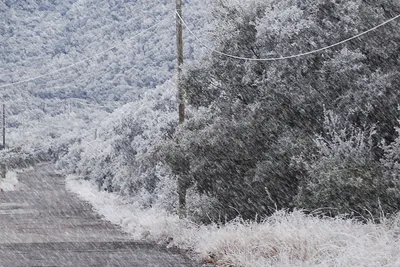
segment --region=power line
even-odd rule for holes
[[[288,56],[275,57],[269,58],[250,58],[237,56],[228,54],[214,49],[208,46],[201,41],[193,32],[176,10],[175,12],[191,35],[198,41],[200,45],[211,51],[224,56],[240,60],[255,61],[274,61],[290,59],[304,56],[317,53],[326,50],[340,45],[362,36],[383,26],[399,18],[400,18],[400,14],[374,27],[349,38],[328,46],[307,52],[297,54]]]
[[[45,74],[30,78],[16,82],[3,85],[0,85],[0,89],[6,87],[20,84],[36,80],[45,77],[58,73],[67,69],[69,69],[87,61],[91,60],[98,56],[106,53],[116,48],[120,45],[116,45],[114,46],[109,48],[90,57],[88,57],[75,63],[56,70],[51,72],[45,73]],[[128,39],[130,40],[145,33],[154,28],[166,20],[170,18],[168,16],[167,18],[159,22],[135,35]]]
[[[94,107],[111,108],[118,108],[122,106],[114,105],[102,105],[98,104],[86,103],[86,101],[81,99],[75,99],[77,98],[72,99],[72,98],[70,99],[77,101],[75,102],[79,102],[77,103],[84,106]]]
[[[120,105],[105,105],[93,103],[91,103],[88,101],[83,99],[75,98],[58,99],[54,98],[53,100],[55,99],[59,101],[60,102],[49,102],[49,104],[54,105],[59,105],[61,101],[62,102],[68,101],[70,100],[75,102],[80,105],[85,106],[97,107],[108,108],[118,108],[127,103],[124,103]],[[27,104],[32,103],[26,100],[20,100],[16,101],[7,101],[3,103],[11,105],[13,104],[20,103],[25,103]],[[40,103],[48,104],[46,100],[47,99],[39,99],[43,102]]]
[[[30,128],[32,128],[34,126],[50,127],[60,129],[73,131],[75,129],[75,125],[72,127],[66,127],[61,125],[53,124],[55,123],[50,124],[49,122],[49,124],[41,123],[35,123],[31,124],[21,124]]]

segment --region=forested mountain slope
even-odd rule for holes
[[[17,134],[12,128],[8,132],[13,146],[17,141],[17,136],[26,131],[35,132],[34,122],[39,120],[46,125],[53,126],[55,122],[58,128],[68,126],[74,119],[60,126],[59,120],[45,122],[48,118],[72,112],[79,118],[76,123],[92,121],[97,117],[104,117],[104,112],[110,112],[117,106],[140,99],[147,90],[165,82],[173,76],[176,63],[175,11],[175,2],[166,0],[152,1],[139,1],[81,0],[61,1],[7,0],[0,3],[0,29],[1,33],[0,42],[0,98],[7,106],[7,126],[20,128]],[[205,24],[207,11],[199,7],[201,1],[190,1],[191,8],[185,11],[194,29],[199,29]],[[195,58],[189,36],[185,36],[186,59]],[[88,106],[84,104],[100,104],[107,107]],[[30,130],[21,128],[29,125]],[[48,135],[44,132],[36,135]]]

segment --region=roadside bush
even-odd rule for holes
[[[375,131],[374,127],[364,130],[341,122],[338,116],[329,111],[325,113],[324,133],[316,137],[315,141],[318,151],[313,160],[307,164],[308,176],[300,187],[297,205],[312,211],[316,209],[328,210],[332,215],[345,214],[364,219],[379,219],[385,213],[393,214],[397,212],[400,198],[396,194],[395,179],[384,175],[384,171],[380,162],[375,160],[373,151]]]

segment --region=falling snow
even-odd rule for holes
[[[299,0],[190,0],[123,1],[101,0],[0,0],[0,135],[0,266],[99,266],[316,267],[400,267],[400,2],[393,0],[369,1]],[[180,25],[183,29],[183,64],[177,65],[177,57]]]

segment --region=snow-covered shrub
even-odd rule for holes
[[[384,213],[397,213],[396,204],[400,199],[391,193],[393,189],[393,179],[384,179],[381,164],[374,159],[374,154],[372,150],[374,145],[373,138],[375,131],[373,127],[363,130],[341,122],[340,118],[331,111],[325,112],[324,133],[316,137],[315,141],[318,151],[314,158],[308,165],[308,176],[303,182],[299,191],[298,205],[309,210],[320,209],[327,209],[333,214],[348,214],[365,219],[377,219]]]
[[[175,88],[167,84],[147,92],[142,100],[127,104],[118,109],[102,122],[98,130],[98,139],[91,135],[72,145],[67,153],[59,162],[59,166],[69,172],[93,181],[98,185],[99,189],[130,196],[145,209],[155,205],[170,211],[174,210],[176,201],[175,179],[168,167],[162,164],[157,155],[158,148],[166,139],[171,138],[177,122],[177,116],[175,94]]]
[[[33,154],[25,152],[20,149],[6,149],[0,151],[0,162],[5,165],[7,169],[10,169],[25,168],[33,165],[40,161]]]
[[[383,148],[385,153],[384,157],[381,162],[382,162],[386,170],[386,174],[397,178],[398,180],[400,177],[400,128],[396,126],[396,131],[398,135],[396,139],[392,143],[384,145]]]
[[[102,122],[101,126],[98,130],[98,139],[91,135],[76,142],[68,148],[68,153],[59,160],[58,165],[67,172],[82,178],[93,181],[101,191],[107,191],[128,196],[132,202],[144,209],[154,208],[174,213],[177,206],[177,187],[175,174],[171,170],[170,166],[166,165],[162,151],[166,149],[165,143],[176,143],[173,139],[174,133],[178,120],[177,105],[175,97],[175,89],[169,83],[149,91],[142,100],[128,104],[118,109]],[[195,220],[207,217],[211,210],[212,198],[200,195],[193,186],[189,189],[187,197],[188,215]]]
[[[303,145],[302,141],[297,144],[293,141],[295,137],[273,118],[265,118],[265,108],[257,105],[245,105],[239,100],[235,100],[231,103],[221,100],[222,103],[215,103],[209,108],[200,108],[196,110],[179,132],[179,142],[172,142],[163,148],[165,159],[174,174],[184,175],[189,182],[189,186],[193,185],[199,193],[212,198],[214,200],[209,207],[210,211],[205,221],[221,220],[225,221],[240,216],[247,219],[251,219],[273,213],[276,209],[287,208],[296,194],[297,182],[294,169],[289,166],[292,153],[296,153]],[[272,197],[268,197],[268,192],[273,193]],[[225,98],[222,94],[219,98]]]
[[[384,157],[380,160],[384,167],[384,173],[382,179],[388,182],[388,187],[385,192],[392,197],[392,204],[394,207],[400,205],[400,128],[397,127],[396,130],[399,136],[391,143],[383,146],[384,152]]]

